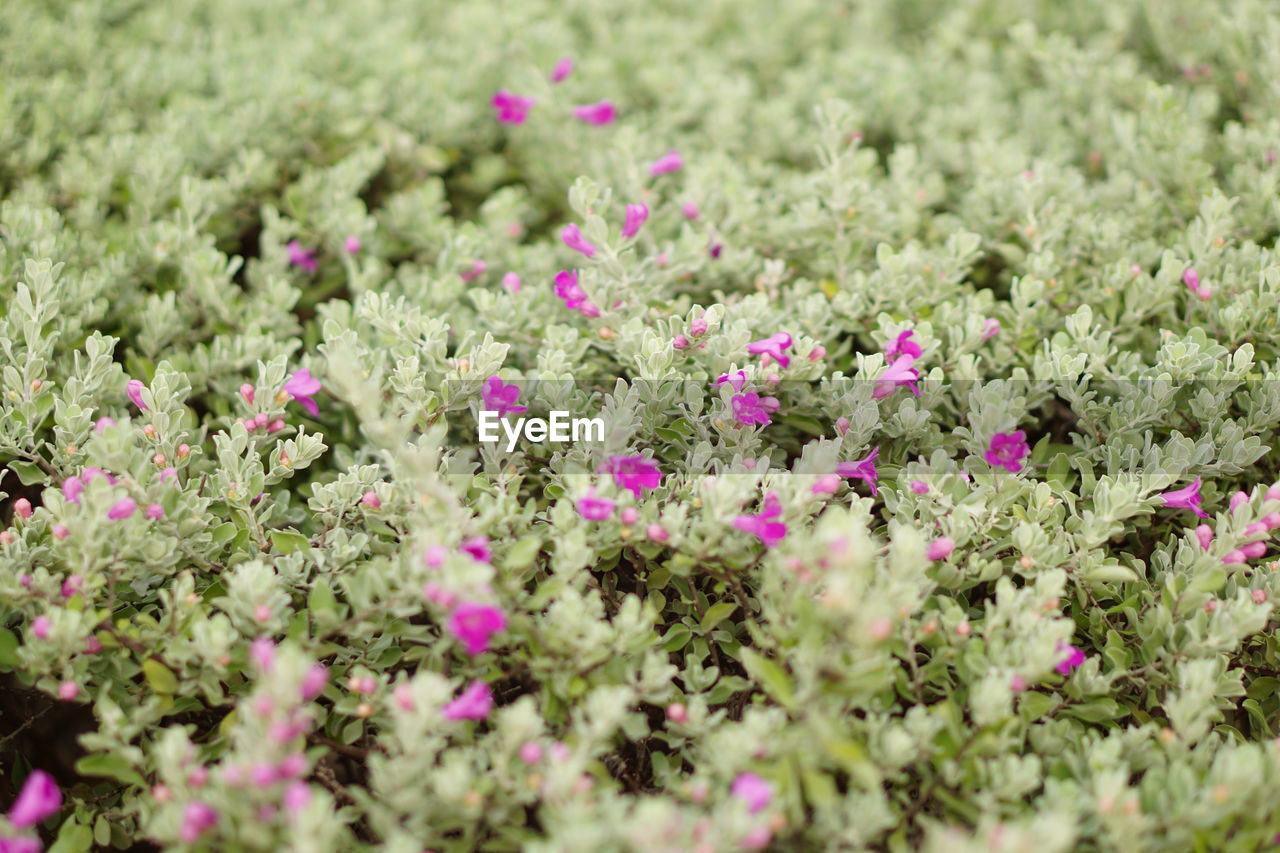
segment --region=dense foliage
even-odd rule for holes
[[[368,0],[10,0],[0,14],[0,756],[3,850],[494,851],[972,850],[1262,850],[1280,833],[1280,650],[1276,635],[1280,331],[1280,14],[1271,2],[672,0]],[[605,420],[603,441],[480,443],[480,414],[545,418],[553,409]]]

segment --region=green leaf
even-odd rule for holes
[[[504,561],[507,568],[518,571],[530,567],[542,549],[542,538],[537,535],[527,535],[518,540],[507,553]]]
[[[88,853],[94,843],[93,832],[89,827],[79,823],[74,818],[64,821],[54,842],[48,849],[46,853]]]
[[[287,555],[299,551],[305,551],[310,549],[310,543],[306,536],[290,528],[274,529],[270,531],[270,535],[273,548],[282,555]]]
[[[47,475],[37,464],[28,462],[12,461],[9,466],[17,475],[19,479],[23,484],[28,486],[42,484],[47,481]]]
[[[732,601],[722,601],[708,608],[701,621],[699,631],[704,634],[709,633],[717,625],[733,613],[738,607],[737,603]]]
[[[19,644],[17,636],[12,632],[7,629],[0,628],[0,666],[12,668],[17,666],[19,662],[17,651]]]
[[[794,688],[790,677],[780,665],[751,648],[743,648],[742,653],[743,664],[753,679],[763,687],[768,694],[788,710],[794,710],[795,706]]]
[[[179,685],[177,677],[164,664],[152,658],[148,658],[142,662],[142,667],[146,680],[154,692],[163,695],[172,695],[176,693]]]
[[[145,780],[127,760],[119,755],[107,753],[87,755],[76,762],[75,770],[82,775],[109,778],[127,784],[136,786],[141,788],[146,786]]]

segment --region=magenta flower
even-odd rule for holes
[[[466,553],[478,562],[486,563],[490,563],[492,559],[492,554],[488,539],[483,536],[476,536],[463,541],[460,546],[460,550]]]
[[[126,392],[128,397],[139,410],[146,411],[148,408],[142,397],[142,392],[145,387],[143,382],[135,379],[128,382],[126,388]]]
[[[63,799],[60,789],[52,777],[44,771],[37,769],[32,771],[25,781],[20,793],[7,815],[9,821],[15,828],[23,829],[33,826],[59,811],[62,807]]]
[[[127,496],[118,500],[107,512],[107,518],[110,520],[122,520],[131,517],[137,509],[138,506],[135,500]]]
[[[1023,464],[1021,460],[1029,454],[1030,448],[1025,438],[1025,434],[1021,429],[1010,433],[997,433],[991,439],[989,447],[985,454],[986,462],[995,467],[1002,467],[1011,472],[1015,473],[1023,469]]]
[[[650,212],[647,204],[643,203],[627,204],[624,224],[621,234],[624,239],[629,239],[635,236],[646,221]]]
[[[640,455],[629,456],[611,455],[606,464],[599,469],[600,473],[608,473],[612,475],[616,484],[622,489],[631,491],[637,500],[641,498],[644,490],[656,489],[660,484],[663,475],[654,460]]]
[[[766,780],[754,773],[745,772],[738,775],[733,781],[730,791],[732,796],[746,803],[749,813],[757,813],[768,806],[773,796],[773,788]]]
[[[872,395],[874,399],[882,399],[890,395],[897,386],[907,385],[918,398],[921,394],[915,384],[919,377],[919,371],[913,367],[914,357],[908,354],[902,354],[886,367],[885,371],[877,378],[875,388]]]
[[[755,391],[733,396],[730,401],[733,414],[738,423],[745,425],[755,425],[768,426],[771,422],[770,415],[778,410],[780,405],[778,400],[773,397],[760,397]]]
[[[904,354],[918,359],[922,354],[921,347],[909,339],[915,335],[914,330],[905,330],[899,334],[895,340],[891,341],[885,349],[884,354],[887,361],[891,361],[898,356]]]
[[[584,122],[594,125],[600,126],[612,123],[616,116],[616,108],[610,100],[603,100],[594,104],[578,106],[573,109],[574,116]]]
[[[488,650],[490,637],[506,629],[507,617],[500,607],[473,602],[463,602],[456,607],[450,616],[447,626],[450,633],[463,644],[468,654],[472,656],[482,654]]]
[[[851,462],[839,463],[836,467],[836,473],[843,477],[863,479],[869,484],[871,495],[875,497],[878,493],[877,487],[878,473],[874,465],[879,453],[879,447],[874,447],[865,458]]]
[[[503,88],[495,94],[491,100],[491,104],[495,111],[496,119],[501,123],[519,125],[525,122],[531,109],[535,102],[533,98],[514,94]]]
[[[778,363],[781,368],[788,368],[791,359],[782,351],[792,346],[792,337],[786,333],[777,333],[765,339],[749,343],[746,348],[748,353],[768,356]]]
[[[519,387],[514,384],[506,385],[498,376],[491,376],[482,387],[482,398],[485,411],[496,411],[499,417],[511,412],[518,413],[527,411],[527,407],[517,405],[520,392]]]
[[[1190,510],[1201,518],[1209,518],[1208,514],[1200,508],[1202,497],[1200,493],[1201,483],[1201,478],[1197,477],[1192,484],[1182,489],[1166,492],[1158,496],[1166,507]]]
[[[479,680],[475,680],[459,696],[443,706],[442,713],[445,719],[453,721],[462,720],[479,720],[487,717],[492,708],[493,703],[491,690],[488,684]]]
[[[145,509],[145,517],[150,520],[158,520],[164,517],[164,509],[159,503],[152,503]]]
[[[727,383],[732,387],[735,392],[741,392],[747,383],[747,373],[743,370],[739,370],[735,373],[722,375],[716,379],[716,384],[723,384]]]
[[[734,520],[734,527],[739,530],[757,536],[766,548],[773,547],[787,535],[787,528],[785,523],[770,520],[781,514],[782,508],[776,492],[770,491],[765,498],[763,512],[754,516],[745,514],[737,516]]]
[[[568,77],[574,70],[574,61],[569,57],[562,57],[555,65],[550,75],[550,82],[554,84],[562,81]]]
[[[363,249],[361,240],[356,236],[348,236],[344,242],[344,248],[347,253],[351,255],[357,254]]]
[[[561,299],[569,309],[581,311],[583,306],[590,304],[584,291],[578,283],[578,275],[577,271],[562,270],[556,274],[554,281],[554,290],[556,297]]]
[[[1085,660],[1085,656],[1082,651],[1069,644],[1059,643],[1058,650],[1066,655],[1064,659],[1056,665],[1056,671],[1064,675],[1069,675],[1072,670],[1083,664]]]
[[[179,836],[184,843],[190,844],[195,842],[198,838],[216,825],[218,818],[218,813],[214,808],[200,801],[193,801],[184,808],[182,823]]]
[[[316,249],[303,248],[298,240],[292,240],[286,246],[289,264],[301,267],[310,272],[316,271],[318,265],[315,258]]]
[[[683,168],[684,163],[682,158],[678,151],[672,149],[657,160],[651,164],[649,172],[653,176],[675,172]]]
[[[487,264],[482,260],[475,260],[469,269],[459,273],[459,276],[464,283],[469,283],[477,279],[487,271]]]
[[[576,508],[581,517],[590,521],[602,521],[609,518],[615,507],[614,501],[596,496],[594,487],[590,487],[584,496],[576,501]]]
[[[929,560],[934,561],[946,559],[954,551],[955,543],[950,537],[943,536],[930,543],[926,555]]]
[[[918,495],[928,494],[929,488],[928,484],[918,480],[914,480],[910,482],[909,487],[912,492]]]
[[[579,227],[576,223],[570,223],[561,230],[561,239],[568,248],[579,252],[589,258],[593,257],[598,249],[583,236]]]
[[[1202,524],[1196,527],[1194,532],[1203,551],[1209,550],[1214,537],[1214,532],[1208,525]]]
[[[43,848],[42,843],[38,838],[32,837],[26,837],[4,838],[0,837],[0,853],[42,853]]]
[[[318,379],[312,377],[308,369],[299,369],[291,374],[283,386],[283,391],[300,404],[313,417],[318,416],[319,408],[313,397],[322,387]]]

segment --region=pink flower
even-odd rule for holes
[[[1062,661],[1057,664],[1056,669],[1060,674],[1069,675],[1072,670],[1083,664],[1085,660],[1085,656],[1082,651],[1069,644],[1064,644],[1060,643],[1058,647],[1059,651],[1065,653],[1066,657]]]
[[[61,810],[63,799],[60,789],[52,777],[42,770],[34,769],[28,776],[17,798],[7,815],[9,821],[15,828],[24,829],[35,825]]]
[[[1184,272],[1182,276],[1183,283],[1194,293],[1200,288],[1200,278],[1197,271],[1192,267],[1188,267]]]
[[[891,361],[898,356],[904,354],[916,358],[921,357],[923,351],[919,345],[909,339],[915,335],[914,330],[905,330],[886,346],[884,354],[887,361]]]
[[[29,500],[25,498],[20,498],[13,502],[13,511],[16,516],[24,520],[28,519],[32,516],[33,512],[32,506]]]
[[[495,94],[491,100],[491,104],[495,111],[497,121],[501,123],[519,125],[525,122],[531,109],[535,102],[533,98],[514,94],[503,88]]]
[[[990,340],[1000,333],[1002,327],[1000,321],[994,318],[989,318],[985,320],[981,336],[982,341]]]
[[[80,689],[79,685],[74,681],[67,680],[60,683],[58,687],[58,697],[64,701],[73,701],[79,693]]]
[[[308,369],[299,369],[291,374],[283,386],[283,391],[302,405],[305,410],[314,417],[319,415],[319,406],[312,397],[323,388],[318,379],[312,377]]]
[[[561,57],[554,66],[550,75],[550,82],[554,84],[562,81],[568,77],[574,69],[574,61],[569,57]]]
[[[447,626],[450,633],[463,644],[468,654],[474,656],[484,653],[488,650],[490,637],[506,629],[507,621],[505,613],[496,606],[474,602],[462,602],[451,614]]]
[[[528,741],[521,746],[518,752],[521,761],[528,765],[532,765],[537,763],[542,759],[544,751],[541,745],[535,741]]]
[[[136,501],[131,498],[126,496],[118,500],[107,512],[107,518],[111,520],[122,520],[131,517],[138,508]]]
[[[351,255],[358,254],[362,249],[362,242],[357,236],[348,236],[344,242],[344,248],[347,253]]]
[[[675,335],[675,336],[672,340],[672,348],[679,351],[686,349],[689,345],[689,340],[683,333]]]
[[[288,264],[295,266],[299,266],[310,272],[316,271],[318,265],[315,258],[316,249],[303,248],[298,240],[292,240],[286,246]]]
[[[1195,528],[1195,534],[1203,551],[1208,551],[1215,535],[1213,531],[1208,525],[1202,524]]]
[[[282,800],[284,807],[289,813],[296,814],[309,804],[312,794],[310,786],[301,781],[294,781],[286,787]]]
[[[1250,498],[1248,494],[1243,491],[1238,491],[1231,496],[1229,503],[1229,510],[1233,513],[1242,505],[1249,502]]]
[[[1210,516],[1200,508],[1202,498],[1200,494],[1201,478],[1197,477],[1192,484],[1179,490],[1169,491],[1157,496],[1162,500],[1165,507],[1184,509],[1188,509],[1201,518],[1206,518]]]
[[[744,772],[735,778],[730,788],[731,795],[745,803],[750,813],[757,813],[768,806],[773,796],[773,788],[767,781],[754,773]]]
[[[311,666],[304,675],[300,687],[300,693],[303,701],[311,701],[322,693],[328,682],[328,670],[323,664],[316,663]]]
[[[442,713],[445,719],[453,721],[462,720],[479,720],[487,717],[492,708],[492,693],[488,684],[477,679],[471,683],[459,696],[443,706]]]
[[[492,553],[490,548],[488,539],[483,536],[476,536],[463,541],[460,546],[460,550],[466,553],[478,562],[486,563],[490,563],[492,559]]]
[[[734,417],[741,425],[750,425],[755,424],[767,427],[771,422],[770,415],[778,410],[780,405],[777,399],[773,397],[760,397],[755,391],[733,396],[730,401]]]
[[[0,838],[0,853],[42,853],[43,847],[42,842],[37,837],[15,837],[13,838]]]
[[[498,376],[491,376],[482,387],[482,400],[485,411],[494,411],[501,417],[508,413],[518,413],[527,411],[527,407],[517,405],[520,392],[519,387],[514,384],[506,385]]]
[[[847,417],[843,416],[839,416],[834,423],[835,429],[840,436],[845,436],[851,427],[851,423]]]
[[[459,274],[462,281],[466,283],[470,283],[485,273],[487,269],[487,264],[482,260],[475,260],[469,269]]]
[[[160,482],[163,483],[177,478],[177,472],[176,468],[170,466],[163,469],[157,475]]]
[[[159,503],[151,503],[145,511],[145,517],[150,520],[158,520],[164,517],[164,509]]]
[[[706,319],[701,316],[690,321],[689,328],[689,334],[695,337],[701,336],[706,334],[708,330],[708,324]]]
[[[700,212],[699,207],[695,202],[689,201],[682,204],[682,213],[684,217],[690,220],[695,220],[699,218]]]
[[[928,547],[926,557],[932,561],[943,560],[950,556],[955,547],[955,542],[950,537],[944,536],[933,541]]]
[[[668,541],[670,537],[668,531],[660,524],[655,523],[649,525],[646,529],[646,536],[652,541],[664,543]]]
[[[139,410],[147,411],[148,407],[142,397],[142,392],[146,386],[142,381],[134,379],[128,382],[126,388],[127,396]]]
[[[572,310],[580,310],[582,305],[587,302],[587,296],[584,290],[578,285],[578,275],[577,271],[562,270],[555,275],[554,282],[554,290],[556,297],[564,301],[566,307]]]
[[[573,109],[573,116],[586,123],[599,126],[610,124],[616,119],[616,108],[610,100],[603,100],[593,104],[578,106]]]
[[[639,517],[637,510],[633,507],[624,507],[620,514],[620,520],[625,525],[633,525],[638,521]]]
[[[598,249],[583,236],[579,227],[576,223],[570,223],[561,230],[561,239],[568,248],[579,252],[589,258],[593,257]]]
[[[682,158],[678,151],[672,149],[657,160],[652,163],[649,171],[652,176],[675,172],[683,168],[684,163]]]
[[[872,497],[879,493],[877,487],[878,473],[874,465],[879,453],[879,448],[875,447],[864,458],[851,462],[839,463],[836,467],[836,473],[843,477],[862,479],[868,483]]]
[[[216,825],[218,818],[218,812],[210,806],[200,801],[193,801],[184,808],[181,828],[179,834],[180,839],[185,843],[190,844],[195,842],[198,838]]]
[[[594,487],[590,487],[584,496],[576,501],[576,509],[581,517],[590,521],[602,521],[608,519],[612,514],[616,504],[611,500],[606,498],[600,498],[596,496]]]
[[[874,399],[882,399],[890,395],[896,387],[906,384],[917,397],[921,395],[915,383],[919,378],[919,371],[913,367],[914,357],[908,354],[902,354],[886,367],[885,371],[877,378],[875,388],[872,395]]]
[[[94,427],[95,432],[101,433],[111,427],[116,425],[116,421],[108,416],[104,416],[95,422]]]
[[[841,483],[841,478],[835,474],[825,474],[819,476],[811,487],[811,493],[821,495],[829,495],[834,494],[838,490]]]
[[[371,490],[366,492],[361,496],[360,503],[370,509],[380,509],[382,505],[381,499],[376,492]]]
[[[32,622],[32,633],[37,639],[44,640],[49,637],[51,630],[51,620],[46,616],[41,615],[35,618]]]
[[[611,455],[605,465],[601,466],[598,472],[611,474],[619,488],[631,491],[637,500],[643,496],[643,491],[656,489],[660,485],[663,475],[654,460],[640,455],[627,456]]]
[[[261,672],[265,673],[270,671],[274,663],[276,647],[274,641],[264,635],[255,639],[250,645],[249,654]]]
[[[55,525],[51,528],[51,532],[54,537],[58,539],[64,539],[68,537],[70,532],[68,528],[60,523]]]
[[[737,516],[734,520],[734,527],[740,531],[756,535],[767,548],[773,547],[787,535],[787,529],[785,523],[770,521],[781,514],[782,508],[776,492],[770,491],[765,498],[763,512],[754,516],[745,514]]]
[[[522,285],[520,276],[514,272],[507,272],[501,280],[501,286],[509,293],[514,295],[520,292]]]
[[[644,202],[636,204],[627,204],[624,223],[621,235],[624,239],[630,239],[636,235],[649,216],[649,208]]]
[[[424,563],[427,568],[437,569],[443,566],[448,555],[448,551],[443,545],[437,544],[432,544],[425,549],[424,556]]]
[[[791,359],[782,351],[792,346],[792,337],[786,333],[777,333],[765,339],[749,343],[746,348],[748,353],[768,356],[778,363],[781,368],[788,368]]]
[[[1022,459],[1028,455],[1030,448],[1021,429],[1010,433],[997,433],[991,438],[988,450],[985,453],[985,459],[991,466],[1002,467],[1011,472],[1015,473],[1023,469]]]
[[[912,492],[918,495],[928,494],[929,490],[929,486],[922,481],[914,480],[910,482],[909,487]]]
[[[64,500],[70,503],[79,504],[81,495],[82,495],[85,487],[84,482],[79,476],[72,476],[65,480],[62,487],[63,495]]]

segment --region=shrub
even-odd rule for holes
[[[1268,3],[922,2],[499,3],[14,0],[0,23],[1,461],[5,527],[0,536],[0,741],[10,801],[6,850],[187,849],[264,851],[1259,850],[1280,832],[1274,529],[1279,527],[1277,350],[1280,19]],[[602,434],[573,441],[478,440],[484,411],[504,419],[599,418]]]

